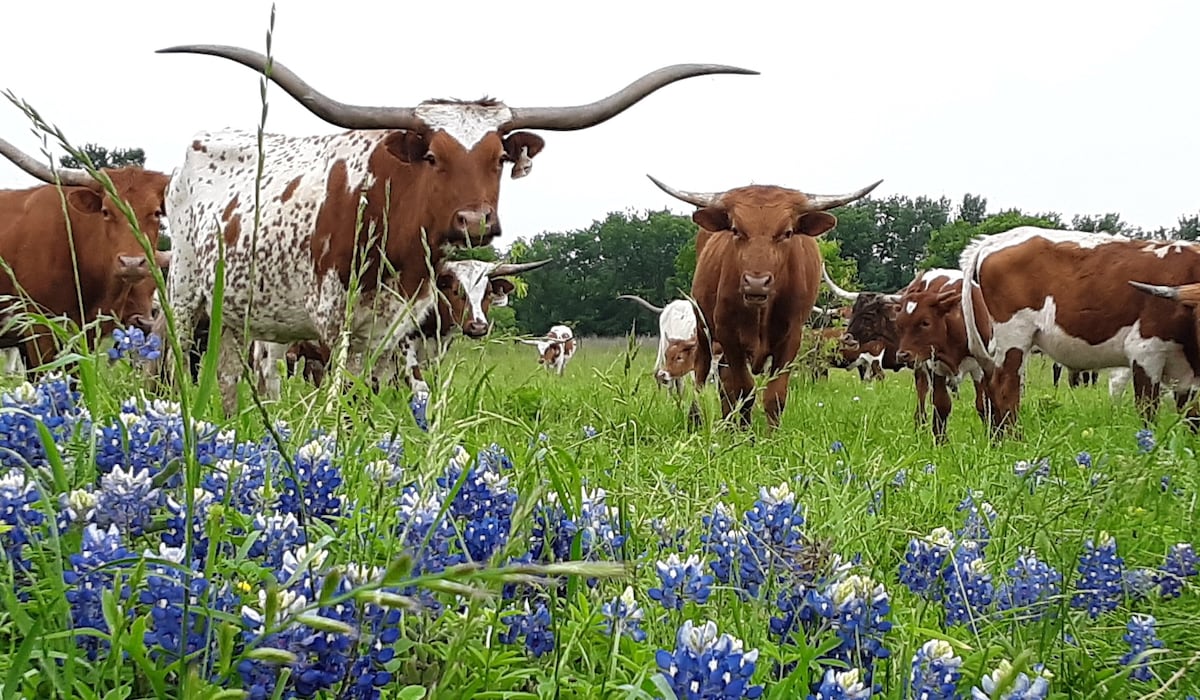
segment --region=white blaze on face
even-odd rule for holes
[[[432,130],[440,129],[460,143],[469,152],[487,135],[512,119],[512,111],[505,105],[486,106],[470,103],[424,103],[415,108],[414,113]]]
[[[905,313],[911,315],[915,310],[917,306],[917,302],[909,300],[906,304],[905,309]]]
[[[474,260],[445,262],[446,269],[455,276],[466,297],[469,311],[469,321],[487,324],[488,320],[483,308],[483,302],[490,286],[489,274],[498,264]]]

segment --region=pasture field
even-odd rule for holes
[[[749,433],[719,427],[715,387],[705,390],[706,425],[689,432],[683,410],[653,382],[654,341],[586,338],[561,378],[537,366],[532,349],[496,337],[486,342],[458,340],[440,369],[426,373],[434,390],[427,433],[416,426],[406,392],[310,386],[290,378],[279,403],[248,404],[239,419],[197,427],[197,460],[181,460],[186,439],[176,405],[144,402],[143,376],[125,360],[85,359],[77,396],[53,382],[7,389],[0,426],[0,537],[4,554],[0,647],[1,697],[641,698],[662,697],[877,698],[1183,698],[1200,691],[1200,599],[1194,551],[1198,494],[1197,442],[1168,407],[1144,435],[1130,396],[1109,400],[1105,374],[1094,388],[1051,387],[1049,362],[1033,358],[1022,415],[1025,439],[990,445],[973,410],[973,386],[963,385],[944,448],[913,426],[914,391],[908,371],[869,385],[841,369],[819,382],[794,377],[781,429],[769,432],[759,409]],[[915,658],[925,693],[910,688]]]

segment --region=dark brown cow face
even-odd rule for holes
[[[956,336],[951,327],[955,324],[962,327],[961,296],[961,282],[941,289],[926,290],[922,287],[903,294],[900,302],[895,324],[899,339],[897,359],[903,362],[924,362],[935,358],[944,361],[952,355],[950,347]]]
[[[156,323],[154,305],[157,286],[145,255],[130,255],[118,254],[115,259],[109,285],[99,305],[99,313],[115,316],[123,325],[139,328],[146,333],[154,332]],[[171,253],[158,250],[155,258],[165,277],[170,263]]]
[[[424,217],[421,224],[430,236],[431,247],[449,244],[489,245],[502,231],[497,208],[501,175],[506,162],[513,163],[512,178],[519,178],[530,172],[532,158],[544,148],[544,139],[530,132],[514,132],[502,138],[496,131],[489,131],[469,149],[443,130],[433,132],[397,131],[384,142],[389,153],[413,168],[424,207]]]
[[[898,308],[896,303],[888,300],[887,295],[871,292],[862,292],[851,309],[850,320],[846,330],[846,344],[851,347],[880,339],[895,344],[896,336],[895,318]]]
[[[694,370],[698,343],[696,339],[677,340],[669,340],[664,353],[664,365],[656,374],[656,379],[661,383],[665,384],[673,379],[677,379],[685,376]]]
[[[787,273],[786,262],[791,239],[795,236],[819,236],[836,226],[836,217],[824,211],[809,211],[807,199],[803,193],[776,187],[757,187],[729,191],[714,205],[703,207],[692,214],[693,221],[705,229],[731,236],[734,241],[733,250],[739,275],[737,284],[744,303],[752,307],[765,306],[775,289],[783,285],[776,283]]]

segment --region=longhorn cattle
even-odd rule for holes
[[[885,370],[896,372],[913,365],[898,359],[899,344],[895,323],[895,318],[898,308],[899,293],[889,294],[874,292],[850,292],[837,285],[829,275],[827,269],[822,267],[823,280],[835,295],[853,302],[853,306],[848,309],[848,319],[845,332],[841,339],[841,350],[845,357],[858,357],[865,353],[872,358],[867,366],[860,365],[860,377],[866,368],[871,368],[873,378],[882,379]]]
[[[662,307],[658,307],[635,295],[621,295],[616,298],[634,301],[650,311],[659,314],[659,340],[654,372],[655,379],[663,386],[670,386],[677,394],[682,391],[684,379],[694,372],[698,341],[695,310],[691,302],[685,299],[674,300]]]
[[[93,339],[110,334],[116,322],[150,331],[156,287],[149,262],[126,217],[98,180],[82,169],[51,169],[0,138],[0,153],[27,173],[49,184],[22,190],[0,190],[0,255],[5,267],[0,273],[0,346],[19,348],[27,370],[33,370],[52,359],[55,352],[52,333],[38,324],[25,328],[16,315],[29,312],[67,318],[79,327],[101,319],[97,330],[90,332]],[[120,200],[126,201],[151,246],[156,248],[164,218],[164,192],[169,179],[165,174],[136,167],[103,169]],[[171,252],[157,252],[154,262],[164,268],[170,264]]]
[[[564,325],[554,325],[549,331],[544,338],[536,340],[521,339],[520,342],[536,347],[538,352],[538,363],[560,376],[562,375],[566,365],[576,352],[577,344],[570,328]]]
[[[1200,246],[1186,242],[1153,242],[1103,234],[1024,227],[972,241],[959,259],[968,283],[978,285],[982,295],[963,295],[961,304],[971,351],[992,374],[990,394],[996,408],[992,420],[999,433],[1015,428],[1026,359],[1035,344],[1053,360],[1079,370],[1127,366],[1132,370],[1136,397],[1143,419],[1149,421],[1156,412],[1161,385],[1177,387],[1176,401],[1182,411],[1194,393],[1200,361],[1192,314],[1183,306],[1138,290],[1126,282],[1137,281],[1153,285],[1176,286],[1200,279]],[[990,324],[994,332],[990,343],[977,330]],[[1197,418],[1193,408],[1188,418]]]
[[[722,412],[725,419],[738,408],[738,421],[746,427],[749,423],[754,402],[754,374],[763,374],[769,362],[772,376],[764,391],[765,413],[770,426],[777,427],[785,406],[790,367],[800,347],[804,324],[815,305],[823,262],[815,238],[836,226],[836,218],[826,211],[866,196],[879,182],[845,196],[815,195],[775,186],[746,186],[719,193],[697,193],[675,190],[651,177],[655,185],[672,196],[697,207],[691,218],[698,224],[697,243],[698,255],[691,296],[698,304],[701,319],[696,371],[696,391],[701,390],[712,360],[706,335],[722,345],[725,360],[719,371]],[[694,400],[691,413],[694,422],[699,419],[699,404]]]
[[[986,377],[982,367],[969,351],[960,300],[962,294],[963,274],[959,269],[934,269],[922,272],[901,292],[894,324],[899,342],[898,359],[913,366],[917,401],[915,421],[918,426],[927,422],[926,403],[932,383],[932,401],[934,409],[933,432],[936,443],[945,443],[947,422],[952,409],[951,387],[967,376],[971,376],[976,388],[976,410],[984,424],[988,424],[989,406]],[[979,332],[985,338],[991,338],[991,328],[985,325]],[[979,295],[978,287],[972,293]]]
[[[300,137],[264,134],[261,188],[257,187],[258,139],[256,132],[232,130],[197,134],[168,193],[169,211],[178,254],[169,294],[187,343],[196,319],[210,306],[219,248],[226,254],[224,320],[218,364],[225,409],[236,405],[236,379],[240,363],[238,330],[246,326],[251,339],[287,344],[304,339],[331,343],[341,335],[352,277],[362,292],[348,329],[353,350],[394,343],[415,329],[434,302],[431,278],[448,245],[485,245],[502,233],[497,206],[503,164],[511,162],[513,179],[527,175],[544,139],[521,129],[580,130],[604,122],[665,85],[694,76],[755,72],[721,65],[679,65],[656,70],[599,102],[574,107],[514,108],[492,98],[475,101],[427,100],[414,107],[382,108],[346,105],[321,94],[286,67],[258,53],[236,47],[193,45],[161,49],[159,53],[195,53],[221,57],[269,74],[269,79],[323,120],[352,131],[331,135]]]

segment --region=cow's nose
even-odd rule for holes
[[[912,360],[912,356],[909,352],[901,350],[902,351],[898,351],[896,357],[901,362],[909,362]]]
[[[129,326],[139,329],[146,334],[150,334],[153,330],[153,319],[141,314],[134,314],[129,320]]]
[[[844,346],[851,349],[858,347],[858,342],[853,335],[849,333],[846,333],[841,336],[841,341]]]
[[[665,370],[658,370],[655,375],[658,382],[662,384],[666,384],[670,379],[669,373]]]
[[[492,230],[497,228],[497,219],[491,206],[485,205],[480,207],[460,210],[455,214],[455,228],[466,236],[482,236],[488,233],[499,233]]]
[[[767,297],[773,278],[772,273],[767,273],[760,275],[756,275],[749,273],[743,273],[743,295],[750,297],[755,297],[762,301]]]
[[[464,334],[472,338],[481,338],[487,334],[489,330],[489,323],[476,320],[469,320],[463,327]]]

